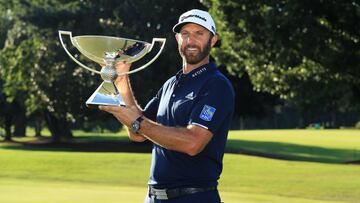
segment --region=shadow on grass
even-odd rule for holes
[[[226,152],[229,153],[242,154],[261,157],[284,160],[303,161],[315,162],[328,163],[339,163],[360,164],[360,147],[357,149],[342,149],[326,148],[314,146],[309,146],[286,143],[274,142],[251,141],[245,140],[228,140]]]
[[[151,153],[152,144],[149,142],[144,142],[140,143],[132,142],[126,137],[110,136],[102,137],[104,136],[82,136],[80,137],[76,137],[69,140],[56,143],[52,142],[51,138],[45,137],[35,138],[31,140],[27,141],[22,141],[0,142],[0,147],[4,149],[22,150],[41,151],[57,151],[61,152],[65,151],[86,152],[122,152],[145,153]]]
[[[314,146],[309,146],[286,143],[274,142],[251,141],[245,140],[228,140],[227,147],[225,153],[241,154],[261,157],[274,159],[296,161],[302,161],[326,163],[337,163],[360,164],[360,148],[356,149],[340,149],[326,148]],[[81,136],[59,143],[53,143],[49,137],[42,137],[24,141],[0,142],[0,148],[18,150],[45,151],[57,151],[61,152],[65,151],[84,152],[121,152],[144,153],[151,153],[152,143],[147,141],[141,143],[131,142],[127,137],[121,136],[93,136]]]

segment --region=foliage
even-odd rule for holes
[[[77,126],[95,119],[102,120],[98,125],[103,126],[102,122],[114,119],[111,115],[87,109],[84,104],[86,100],[101,82],[100,78],[77,66],[65,53],[59,43],[58,30],[67,30],[72,31],[74,35],[95,34],[116,36],[150,41],[154,37],[166,37],[168,41],[165,50],[159,59],[152,66],[153,71],[148,71],[132,76],[135,91],[140,93],[136,95],[140,103],[144,105],[157,90],[164,81],[180,67],[180,59],[177,55],[176,44],[171,30],[172,26],[177,20],[178,16],[184,10],[200,4],[193,1],[170,1],[160,0],[146,1],[140,0],[119,2],[114,0],[92,1],[88,0],[78,1],[42,0],[25,1],[21,0],[9,1],[1,0],[0,9],[10,14],[0,18],[1,25],[6,24],[9,29],[1,29],[0,37],[6,36],[5,47],[1,50],[0,61],[1,78],[4,82],[3,91],[6,95],[8,102],[17,101],[26,109],[28,115],[34,114],[45,115],[48,124],[62,124],[55,129],[69,128],[68,122],[76,122]],[[141,61],[133,66],[138,66],[145,61]],[[75,49],[71,49],[71,53],[77,53]],[[79,57],[83,61],[87,61],[83,57]],[[99,67],[96,63],[91,66]],[[68,39],[65,43],[71,43]]]
[[[215,49],[212,53],[220,64],[225,64],[227,69],[233,76],[233,81],[240,82],[235,85],[238,92],[242,90],[241,85],[245,84],[246,101],[254,101],[252,108],[248,108],[249,104],[238,102],[237,110],[245,115],[258,114],[269,111],[273,105],[278,103],[277,95],[305,111],[317,114],[328,111],[360,110],[359,51],[359,23],[360,7],[356,1],[342,2],[338,0],[325,1],[319,0],[314,2],[286,0],[282,1],[214,0],[191,1],[161,0],[126,0],[122,1],[108,0],[93,1],[89,0],[33,0],[29,1],[21,0],[8,1],[0,0],[0,79],[3,83],[2,93],[6,96],[6,103],[14,102],[27,111],[27,115],[35,115],[57,120],[48,123],[61,123],[59,129],[68,128],[71,122],[80,127],[91,123],[96,120],[102,120],[94,125],[103,126],[108,121],[113,119],[110,115],[87,109],[84,103],[101,82],[100,78],[77,66],[65,53],[60,46],[57,31],[61,29],[72,31],[75,36],[89,34],[107,35],[151,41],[155,37],[164,37],[168,40],[164,51],[151,67],[130,77],[139,103],[143,106],[154,95],[165,80],[181,68],[181,61],[171,29],[181,13],[192,8],[205,8],[202,4],[207,6],[214,17],[222,40],[221,49]],[[137,67],[149,60],[155,53],[150,54],[132,67]],[[93,67],[99,67],[80,56],[80,60]],[[253,89],[262,93],[253,93],[249,88]],[[78,53],[75,49],[71,49],[72,54]],[[274,95],[270,97],[262,92]],[[65,43],[71,45],[69,39]],[[247,83],[249,77],[252,84]]]
[[[12,26],[7,32],[7,36],[4,49],[1,51],[0,64],[2,68],[2,79],[4,82],[3,92],[7,95],[8,102],[16,101],[26,110],[28,115],[36,113],[41,114],[44,112],[48,121],[48,125],[53,125],[54,133],[58,129],[65,134],[66,123],[74,119],[74,114],[80,112],[84,108],[79,108],[81,99],[71,99],[70,95],[83,95],[79,92],[87,92],[85,88],[72,88],[78,86],[82,86],[75,80],[71,80],[67,81],[66,78],[72,77],[72,73],[67,66],[65,58],[58,54],[58,43],[56,39],[56,33],[50,29],[41,27],[36,24],[29,22],[34,16],[42,14],[42,8],[51,7],[55,1],[37,2],[13,1],[13,4],[8,6],[7,10],[11,11],[14,20]],[[65,4],[62,6],[57,6],[49,10],[53,11],[57,9],[60,11],[69,10],[69,5]],[[48,18],[52,26],[57,26],[51,18]],[[60,122],[53,122],[55,118]]]
[[[355,126],[356,129],[360,129],[360,121],[358,121]]]
[[[208,0],[206,4],[215,18],[222,41],[222,49],[215,50],[215,56],[218,60],[227,65],[228,69],[235,75],[241,75],[248,71],[256,91],[265,91],[291,101],[304,110],[322,109],[320,111],[331,111],[336,110],[341,111],[360,110],[360,73],[359,69],[360,63],[360,5],[354,1],[341,1],[337,0],[325,1],[295,1],[291,0],[275,1],[225,0],[226,1]]]

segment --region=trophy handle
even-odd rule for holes
[[[70,37],[72,45],[73,43],[74,45],[72,37],[72,33],[68,31],[65,31],[59,30],[59,38],[62,45],[65,51],[73,61],[74,61],[79,65],[84,68],[90,71],[95,73],[100,74],[100,71],[95,70],[90,68],[86,66],[80,62],[74,57],[72,55],[68,50],[63,42],[62,37],[62,35],[68,35]]]
[[[135,73],[139,71],[144,69],[154,62],[160,55],[164,47],[166,40],[166,38],[153,38],[152,43],[148,51],[146,52],[150,52],[155,44],[157,42],[162,43],[161,47],[158,52],[154,57],[153,59],[152,59],[148,62],[142,66],[133,70],[126,72],[118,73],[118,76],[123,75]]]

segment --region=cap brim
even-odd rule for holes
[[[179,33],[181,29],[181,27],[188,23],[191,23],[189,22],[184,22],[176,24],[173,28],[173,32],[175,33]]]
[[[186,22],[184,22],[176,24],[173,28],[173,32],[175,33],[179,33],[181,29],[185,24],[192,23],[196,24],[200,26],[201,26],[207,30],[212,34],[215,35],[215,33],[210,30],[202,25],[196,22],[188,21]]]

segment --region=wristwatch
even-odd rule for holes
[[[139,133],[138,132],[140,129],[140,125],[143,120],[144,120],[143,116],[141,116],[139,117],[131,123],[131,127],[130,125],[132,131],[135,133]]]

